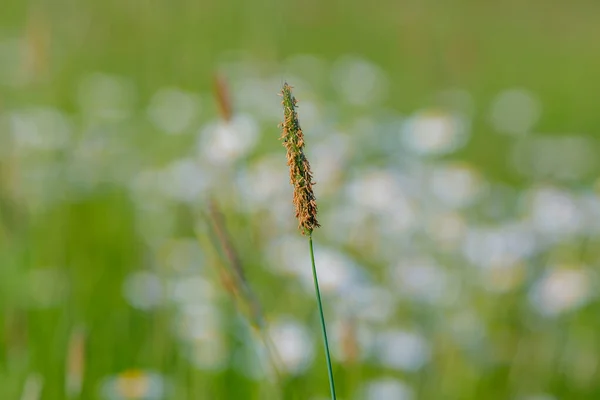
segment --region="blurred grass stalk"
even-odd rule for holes
[[[279,384],[281,380],[281,362],[278,355],[277,350],[270,337],[262,308],[246,277],[241,259],[235,247],[227,229],[225,218],[216,200],[209,199],[207,213],[203,215],[208,229],[208,235],[212,246],[221,261],[215,264],[222,267],[216,271],[223,287],[233,298],[236,309],[245,316],[252,329],[264,346],[271,366],[274,377]],[[224,76],[220,74],[215,74],[213,92],[221,118],[226,122],[231,121],[233,114],[227,82]]]
[[[40,374],[36,373],[30,373],[26,378],[21,397],[21,400],[40,400],[44,382],[43,378]]]
[[[249,283],[246,278],[240,257],[234,247],[226,228],[224,217],[215,200],[209,200],[208,215],[204,215],[209,229],[209,235],[213,247],[224,262],[216,264],[225,267],[217,270],[221,283],[225,289],[232,297],[237,310],[245,316],[253,329],[253,332],[257,334],[265,347],[270,362],[277,381],[281,381],[280,376],[281,364],[275,347],[268,333],[266,321],[260,304]]]
[[[299,224],[299,228],[303,235],[308,235],[312,269],[313,279],[320,318],[331,394],[331,399],[336,400],[336,394],[325,321],[315,262],[312,235],[313,230],[320,226],[317,220],[317,206],[312,187],[312,175],[309,163],[304,154],[304,139],[295,108],[297,102],[291,92],[291,86],[285,83],[282,90],[284,113],[284,120],[282,124],[282,134],[281,138],[286,149],[287,163],[290,169],[290,181],[294,188],[293,201],[295,208],[295,214]]]

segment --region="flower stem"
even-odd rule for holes
[[[312,235],[310,232],[309,237],[310,253],[311,257],[313,278],[317,300],[321,324],[324,344],[330,388],[331,396],[332,400],[336,400],[336,394],[331,361],[329,348],[327,336],[326,327],[320,292],[319,287],[316,268],[315,263],[313,246]]]

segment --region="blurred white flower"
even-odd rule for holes
[[[468,229],[463,245],[462,252],[466,259],[472,264],[481,268],[480,276],[486,289],[492,292],[504,292],[515,289],[525,278],[524,261],[538,251],[538,244],[532,231],[526,224],[518,222],[508,223],[492,228],[472,227]]]
[[[181,306],[193,306],[206,303],[208,301],[215,299],[218,293],[212,282],[199,276],[192,276],[173,277],[169,285],[169,290],[170,298]]]
[[[79,84],[78,95],[79,104],[85,117],[92,121],[118,121],[128,117],[132,114],[136,95],[134,84],[129,80],[125,78],[101,73],[94,73],[84,77]]]
[[[293,234],[283,235],[271,242],[268,249],[269,267],[278,272],[296,276],[301,274],[302,270],[306,268],[306,261],[310,262],[307,253],[308,244],[305,239],[295,232]],[[308,265],[310,270],[310,263]]]
[[[425,338],[418,334],[400,330],[389,330],[379,333],[377,341],[377,357],[382,365],[399,370],[408,371],[416,371],[423,367],[429,361],[431,354],[430,347]]]
[[[201,303],[184,303],[180,305],[180,316],[178,320],[179,335],[184,338],[198,341],[203,340],[207,341],[220,332],[222,323],[222,316],[221,311],[216,306],[209,304],[206,301]]]
[[[426,257],[404,260],[391,269],[391,277],[394,285],[398,290],[399,296],[405,296],[413,300],[429,303],[437,303],[450,304],[455,300],[456,294],[453,289],[450,278],[444,269],[439,266],[433,259]]]
[[[200,157],[218,165],[227,165],[231,164],[250,153],[253,149],[258,139],[259,131],[257,123],[250,115],[237,115],[230,121],[219,121],[208,125],[203,128],[200,135],[198,145],[198,149]]]
[[[413,201],[405,192],[401,186],[401,179],[389,171],[383,170],[374,170],[361,173],[358,177],[348,183],[347,190],[348,196],[354,203],[360,207],[364,207],[364,211],[377,213],[381,215],[385,218],[386,225],[392,225],[392,229],[397,232],[402,232],[410,229],[413,225],[416,218]]]
[[[493,101],[491,109],[491,121],[492,125],[498,132],[512,134],[521,134],[529,132],[537,122],[540,117],[542,108],[538,99],[530,92],[524,89],[510,89],[499,93]]]
[[[345,245],[351,243],[355,244],[359,241],[369,241],[373,238],[365,237],[364,232],[364,227],[366,222],[369,218],[369,214],[364,211],[359,211],[354,204],[340,203],[330,209],[327,213],[323,213],[319,215],[319,220],[322,226],[320,230],[331,240],[337,243]],[[393,256],[396,256],[396,251]]]
[[[270,210],[275,203],[282,201],[290,203],[293,189],[289,183],[289,174],[285,167],[285,155],[283,151],[279,153],[265,156],[254,162],[246,169],[241,172],[239,178],[239,186],[243,193],[245,201],[249,204],[249,209],[258,208]]]
[[[450,211],[445,213],[435,214],[429,218],[429,221],[426,226],[427,235],[443,250],[455,250],[455,248],[461,244],[461,242],[467,231],[467,225],[464,217],[457,212]]]
[[[84,191],[92,191],[98,184],[109,182],[119,184],[128,184],[137,170],[137,152],[130,148],[124,137],[93,128],[85,131],[71,149],[71,157],[69,161],[67,172],[69,183]],[[121,157],[126,153],[126,161]]]
[[[495,227],[480,227],[474,226],[467,229],[462,248],[462,252],[466,259],[472,264],[482,268],[505,267],[510,267],[519,263],[539,251],[539,246],[533,231],[528,224],[517,221],[508,221],[503,224]]]
[[[483,191],[483,183],[481,178],[475,169],[466,164],[460,163],[452,163],[454,164],[439,165],[432,171],[430,179],[430,189],[434,196],[448,206],[454,208],[462,208],[472,204]]]
[[[8,114],[9,120],[11,127],[12,138],[18,149],[25,150],[59,150],[64,148],[70,144],[72,129],[69,119],[62,113],[56,109],[48,108],[32,108],[21,110]]]
[[[584,228],[584,220],[582,212],[576,199],[571,192],[552,187],[539,187],[533,189],[527,193],[525,197],[527,210],[531,222],[536,230],[542,235],[553,238],[560,238],[579,233]]]
[[[441,111],[425,110],[419,112],[409,119],[404,123],[401,132],[403,141],[408,148],[417,154],[422,155],[435,155],[451,153],[459,148],[466,143],[467,135],[467,122],[461,117]]]
[[[147,111],[149,119],[161,130],[169,134],[179,134],[190,128],[191,125],[198,116],[200,108],[200,99],[197,95],[180,90],[182,89],[171,87],[167,87],[161,89],[154,94],[150,101]]]
[[[221,370],[227,366],[228,356],[227,345],[225,341],[225,334],[223,330],[223,326],[221,310],[207,302],[207,298],[196,302],[194,298],[185,297],[180,300],[179,309],[180,313],[175,326],[178,336],[184,340],[184,353],[197,368],[205,370]],[[186,289],[192,289],[193,284],[191,281]],[[198,296],[201,297],[207,293],[205,293]]]
[[[297,90],[297,86],[293,86],[294,95],[298,101],[296,108],[303,132],[304,136],[309,138],[318,137],[318,132],[323,129],[322,112],[320,106],[309,100],[303,100],[307,97],[301,93],[302,91]],[[301,103],[298,99],[303,99]],[[309,143],[313,143],[312,139]]]
[[[175,160],[165,168],[160,177],[160,188],[166,197],[176,200],[188,202],[196,202],[201,194],[210,186],[211,177],[207,171],[203,168],[193,159],[185,158],[186,159]]]
[[[330,133],[327,138],[311,146],[310,152],[311,167],[315,177],[319,177],[317,184],[315,187],[315,192],[318,198],[325,194],[330,194],[337,191],[336,184],[344,171],[345,164],[349,156],[351,145],[351,140],[349,136],[339,133]]]
[[[318,272],[320,288],[323,293],[339,292],[348,289],[353,288],[361,280],[360,271],[354,260],[348,255],[340,251],[327,248],[317,247],[315,250],[315,261],[318,268]],[[305,267],[301,270],[306,288],[312,287],[313,283],[311,268],[305,268],[310,265],[310,261],[307,257]]]
[[[269,328],[269,333],[275,347],[283,368],[290,374],[299,374],[305,371],[310,365],[313,359],[314,347],[313,340],[307,328],[302,324],[291,319],[281,319],[271,324]]]
[[[381,378],[369,381],[364,385],[365,400],[410,400],[414,399],[414,393],[412,389],[404,383],[394,378]]]
[[[388,91],[388,79],[384,71],[376,65],[362,58],[348,55],[342,57],[337,61],[332,69],[332,73],[331,78],[334,86],[342,96],[343,99],[351,105],[362,106],[377,104],[386,98]]]
[[[133,307],[145,310],[149,310],[161,305],[164,298],[164,293],[163,284],[158,276],[152,272],[144,271],[130,273],[125,280],[123,287],[124,296]]]
[[[118,375],[105,378],[102,383],[100,389],[102,398],[109,400],[158,400],[166,398],[166,386],[164,377],[156,372],[133,369],[122,372]]]
[[[354,260],[342,252],[335,249],[316,247],[314,251],[321,291],[325,294],[353,289],[361,279],[359,267]],[[278,271],[299,277],[307,293],[312,293],[314,289],[310,256],[308,252],[308,243],[300,236],[295,234],[283,237],[273,242],[269,249],[270,265]]]
[[[264,341],[254,340],[252,336],[246,335],[243,339],[243,345],[236,350],[232,358],[232,365],[238,372],[251,379],[259,381],[268,378],[275,378],[277,373],[273,366],[277,362],[276,355],[271,353],[271,349],[266,348]]]
[[[563,268],[556,268],[551,270],[535,284],[530,294],[530,299],[534,307],[542,314],[548,316],[553,316],[576,309],[586,304],[589,300],[592,294],[592,290],[595,285],[593,277],[587,270],[579,268],[575,269]]]
[[[198,338],[193,338],[189,340],[184,351],[195,367],[202,370],[221,371],[228,366],[229,353],[223,332],[219,331],[208,331],[205,336]]]
[[[389,321],[396,309],[396,299],[393,293],[384,288],[362,283],[349,288],[338,297],[336,306],[338,314],[349,316],[353,319],[362,322],[366,321],[376,323],[381,323]],[[326,263],[322,269],[327,269]]]

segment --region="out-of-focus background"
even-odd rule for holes
[[[0,399],[327,399],[328,386],[310,270],[307,241],[296,229],[283,147],[278,139],[282,110],[278,94],[284,81],[293,85],[315,180],[321,227],[314,236],[340,400],[495,399],[538,400],[600,398],[600,310],[597,269],[600,259],[599,136],[600,72],[600,3],[592,1],[342,1],[39,1],[3,0],[0,13]]]

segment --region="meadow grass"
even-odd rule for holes
[[[336,400],[336,392],[326,326],[314,255],[313,242],[312,236],[314,229],[320,226],[317,220],[317,208],[316,199],[312,189],[313,183],[310,165],[304,153],[304,137],[295,108],[297,102],[291,91],[291,87],[285,82],[282,91],[282,102],[284,109],[284,120],[282,124],[282,134],[281,138],[286,149],[287,164],[290,171],[290,182],[294,188],[293,195],[293,201],[295,208],[295,214],[298,221],[299,228],[303,235],[308,236],[313,278],[323,338],[331,396],[332,400]]]
[[[191,155],[199,129],[214,120],[235,120],[234,105],[260,122],[261,144],[236,167],[248,170],[276,151],[277,128],[265,108],[278,115],[276,89],[272,90],[273,107],[264,107],[259,92],[236,101],[213,102],[210,92],[218,67],[235,77],[232,86],[237,94],[267,76],[301,77],[308,112],[314,105],[310,123],[321,113],[327,129],[312,131],[311,149],[322,145],[323,133],[347,133],[358,152],[337,179],[348,182],[365,170],[402,166],[406,160],[374,147],[388,138],[397,114],[404,120],[426,106],[447,107],[448,92],[465,100],[471,137],[457,153],[425,158],[426,165],[456,158],[473,165],[499,189],[496,203],[451,213],[452,221],[478,221],[485,229],[505,222],[538,184],[555,184],[587,203],[599,169],[593,164],[583,178],[564,181],[549,174],[541,180],[517,172],[511,162],[514,138],[496,133],[490,122],[490,108],[498,92],[515,87],[533,91],[543,108],[535,130],[554,137],[573,132],[597,138],[600,55],[588,46],[599,35],[598,2],[553,4],[541,0],[509,5],[471,1],[427,3],[385,0],[378,7],[356,0],[348,0],[341,9],[332,4],[269,2],[258,5],[240,1],[158,2],[143,7],[133,0],[49,3],[5,0],[0,15],[0,399],[47,400],[111,398],[102,389],[118,382],[133,390],[161,378],[171,399],[308,399],[326,396],[327,371],[322,362],[280,379],[280,394],[274,394],[268,378],[251,376],[242,365],[248,346],[259,348],[239,320],[240,313],[252,321],[252,309],[237,302],[246,289],[229,292],[237,277],[224,251],[218,268],[211,269],[211,249],[222,246],[215,234],[205,238],[216,243],[198,247],[196,229],[203,212],[210,227],[209,202],[167,198],[152,191],[133,194],[127,183],[142,171],[155,189],[166,185],[149,179],[168,170],[171,161]],[[598,266],[597,237],[592,236],[585,247],[578,236],[568,237],[524,259],[515,276],[497,276],[500,282],[523,279],[516,289],[492,292],[475,280],[481,271],[469,268],[464,259],[431,242],[424,230],[411,235],[409,247],[401,240],[385,241],[388,230],[377,240],[366,239],[381,230],[371,218],[356,232],[350,228],[325,225],[319,236],[319,247],[340,249],[369,272],[363,277],[389,290],[385,253],[402,251],[402,260],[422,251],[446,267],[445,274],[458,281],[460,307],[399,297],[387,321],[355,319],[346,330],[349,343],[333,340],[337,396],[346,399],[362,398],[372,383],[402,382],[413,390],[413,399],[505,399],[510,398],[595,399],[600,396],[595,328],[600,322],[599,304],[595,297],[576,308],[547,318],[533,310],[531,290],[551,266]],[[308,326],[314,319],[314,300],[306,296],[297,276],[278,272],[268,254],[281,235],[269,234],[279,209],[245,208],[246,199],[220,196],[228,231],[265,318],[289,314]],[[193,294],[220,311],[218,334],[210,343],[225,354],[225,366],[217,364],[180,334],[186,324],[178,304],[168,300],[155,307],[141,308],[125,295],[128,278],[141,271],[162,278],[165,298],[187,281],[195,283]],[[387,98],[373,107],[350,104],[332,80],[340,75],[339,58],[348,54],[366,58],[385,70]],[[430,345],[430,360],[420,368],[380,364],[375,348],[364,349],[364,340],[388,325],[419,331]],[[168,87],[195,94],[199,113],[181,135],[167,134],[148,120],[148,104],[158,90]],[[66,119],[68,145],[36,146],[35,134],[17,143],[13,138],[15,127],[32,132],[30,113],[55,110]],[[321,215],[336,222],[335,211],[354,216],[339,200],[319,196]],[[52,112],[35,125],[46,139],[62,125]],[[313,62],[300,64],[296,54],[313,54]],[[109,76],[92,92],[88,80]],[[238,50],[247,55],[244,63],[236,63]],[[336,347],[347,346],[349,363]],[[220,182],[223,187],[234,187],[234,178]],[[101,115],[90,114],[98,108],[110,111]],[[166,278],[171,274],[181,274],[175,282]]]

